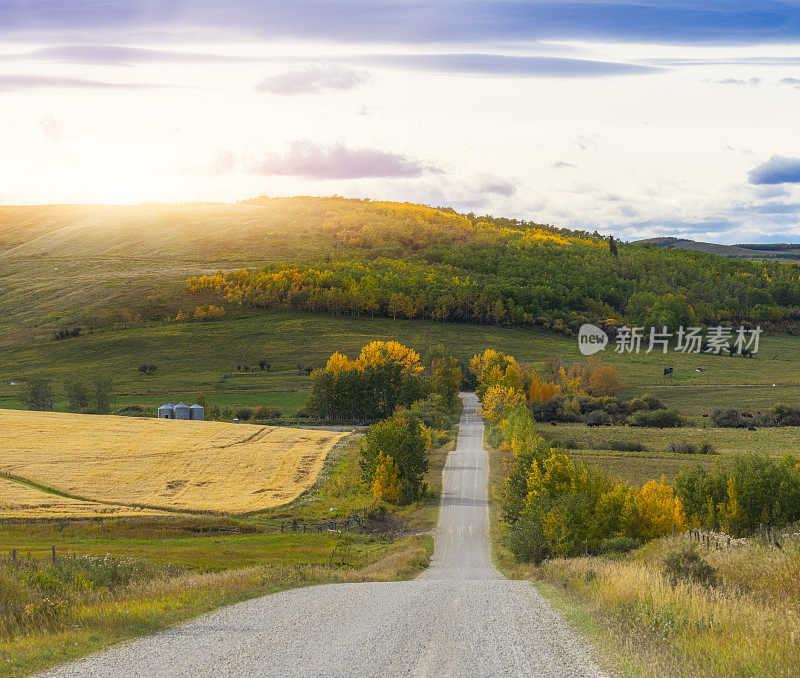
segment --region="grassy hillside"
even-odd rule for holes
[[[71,373],[107,376],[113,380],[118,405],[140,403],[154,409],[161,402],[191,399],[204,392],[213,405],[274,405],[292,415],[306,399],[309,381],[305,371],[299,375],[297,365],[319,367],[337,350],[355,356],[366,342],[393,339],[418,350],[423,356],[427,349],[442,342],[458,357],[469,358],[489,347],[511,353],[539,368],[550,354],[561,355],[566,363],[582,359],[574,339],[539,331],[488,326],[374,318],[332,317],[286,311],[224,319],[218,322],[197,322],[140,324],[59,341],[42,336],[20,344],[0,346],[0,407],[22,407],[19,397],[22,380],[39,375],[51,380],[57,393],[63,393],[62,380]],[[639,355],[613,353],[612,347],[599,355],[601,360],[618,368],[629,394],[650,391],[692,416],[708,412],[708,407],[747,404],[758,394],[765,407],[777,401],[793,402],[800,397],[800,364],[796,359],[799,341],[794,337],[766,336],[757,358],[745,359],[680,353]],[[144,363],[158,364],[158,370],[149,377],[136,369]],[[258,370],[257,363],[262,358],[271,361],[271,372]],[[236,373],[236,365],[250,364],[256,372]],[[673,377],[663,378],[663,366],[674,366]],[[759,388],[744,389],[740,384],[761,384]]]
[[[0,341],[11,344],[64,327],[99,328],[167,318],[213,302],[229,314],[242,306],[273,309],[314,310],[332,314],[416,318],[507,326],[538,327],[569,335],[587,320],[613,327],[625,322],[654,325],[755,322],[784,327],[800,318],[800,272],[796,266],[730,260],[704,253],[619,244],[615,255],[605,240],[597,235],[517,220],[457,214],[451,209],[337,198],[257,199],[246,203],[124,207],[90,206],[0,207]],[[218,271],[228,274],[205,279]]]
[[[138,314],[145,318],[160,318],[177,310],[183,294],[185,280],[188,276],[293,259],[299,256],[320,256],[324,244],[311,234],[322,228],[323,210],[302,202],[276,201],[270,205],[104,206],[0,206],[0,334],[5,338],[28,336],[41,327],[57,327],[63,324],[104,324],[130,320]]]

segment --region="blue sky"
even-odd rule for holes
[[[335,194],[451,205],[461,210],[515,216],[616,234],[625,238],[670,234],[729,243],[800,239],[800,136],[796,131],[800,110],[800,2],[377,2],[255,2],[42,2],[17,0],[0,4],[0,143],[14,163],[0,163],[0,203],[75,202],[136,202],[146,200],[234,200],[260,194]]]

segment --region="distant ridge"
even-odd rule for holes
[[[672,237],[655,237],[636,241],[632,244],[646,245],[666,249],[682,249],[700,251],[730,258],[749,259],[800,259],[800,244],[779,243],[771,244],[747,244],[725,245]]]

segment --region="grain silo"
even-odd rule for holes
[[[189,406],[182,402],[175,405],[173,409],[174,415],[174,419],[179,420],[190,420],[190,410]]]
[[[196,403],[189,408],[190,412],[190,419],[193,420],[204,421],[204,407]]]
[[[171,402],[158,407],[158,418],[175,419],[174,412],[175,405]]]

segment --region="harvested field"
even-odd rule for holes
[[[104,504],[98,502],[86,501],[54,495],[6,478],[0,478],[0,517],[5,518],[18,518],[33,519],[123,517],[169,515],[168,512],[144,508]]]
[[[313,485],[330,450],[346,434],[331,432],[239,424],[0,410],[0,473],[50,487],[78,498],[127,506],[176,511],[197,511],[234,514],[257,511],[287,503]]]

